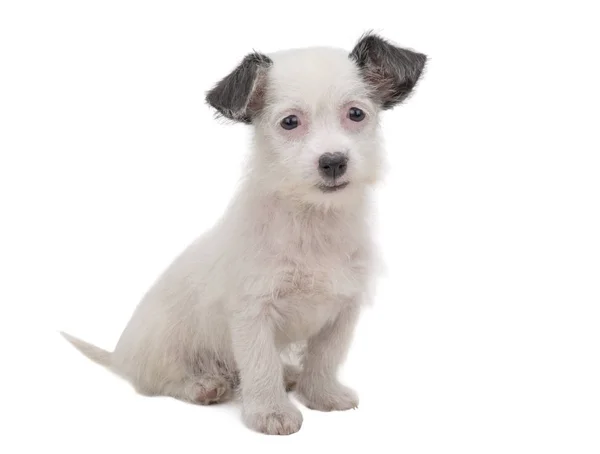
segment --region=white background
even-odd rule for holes
[[[123,453],[227,452],[244,449],[266,452],[546,453],[600,453],[600,186],[598,16],[590,2],[354,2],[275,2],[33,1],[2,1],[0,8],[0,246],[1,452]],[[360,410],[329,415],[304,409],[303,430],[291,437],[266,437],[243,427],[237,406],[197,407],[168,399],[137,396],[127,384],[84,358],[57,334],[62,329],[111,350],[135,306],[156,277],[184,247],[218,218],[234,191],[246,150],[249,128],[217,123],[203,100],[204,93],[251,49],[269,52],[284,48],[325,44],[350,49],[363,31],[372,28],[396,42],[430,55],[428,71],[410,102],[386,114],[383,121],[391,169],[377,196],[381,224],[376,234],[388,266],[373,307],[364,314],[343,377],[361,393]]]

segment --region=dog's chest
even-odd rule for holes
[[[282,341],[294,342],[306,339],[315,334],[326,324],[334,320],[345,305],[356,304],[364,287],[364,282],[366,278],[366,271],[360,263],[352,261],[345,263],[341,259],[337,264],[326,267],[308,267],[304,265],[290,264],[278,273],[275,278],[273,305],[276,321]]]
[[[278,299],[302,298],[308,299],[319,298],[351,298],[362,291],[368,271],[368,264],[362,251],[354,250],[347,255],[343,254],[302,257],[285,257],[278,260],[278,264],[273,271],[273,288]]]
[[[312,232],[312,237],[289,238],[287,245],[282,242],[280,252],[273,257],[272,279],[271,288],[273,297],[272,302],[283,341],[297,341],[306,339],[315,334],[327,323],[334,320],[345,305],[356,304],[365,288],[369,274],[369,256],[367,246],[351,235],[342,238],[340,232],[324,231]]]
[[[244,228],[236,237],[239,245],[231,249],[243,252],[223,262],[233,264],[227,271],[234,281],[232,301],[252,301],[270,314],[276,328],[278,340],[282,343],[302,341],[317,333],[325,324],[334,320],[345,305],[360,304],[370,278],[373,252],[364,212],[360,207],[343,211],[328,211],[299,207],[295,210],[288,209],[276,200],[267,200],[260,204],[248,203],[244,209],[249,210],[252,206],[252,212],[244,217],[245,223],[239,222]],[[249,259],[240,260],[240,255]]]

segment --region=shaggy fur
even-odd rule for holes
[[[241,397],[244,422],[252,429],[269,434],[289,434],[300,430],[303,417],[285,393],[295,385],[300,400],[310,408],[326,411],[351,409],[358,405],[357,393],[338,382],[337,372],[346,355],[361,307],[365,303],[376,266],[369,226],[369,187],[378,180],[383,163],[378,122],[379,112],[404,99],[413,88],[423,68],[425,56],[393,46],[375,35],[366,35],[351,53],[333,48],[298,49],[265,55],[252,53],[207,94],[207,102],[228,119],[252,124],[254,135],[250,165],[236,197],[217,224],[188,247],[161,276],[139,304],[112,354],[66,334],[66,338],[87,356],[125,378],[142,394],[171,396],[191,403],[208,404],[230,399],[237,391]],[[319,170],[320,157],[328,153],[340,153],[346,156],[344,174]],[[281,354],[300,345],[300,367],[283,362]],[[297,117],[297,127],[287,131],[280,122],[291,114]],[[350,108],[364,111],[363,120],[355,122],[349,114]]]

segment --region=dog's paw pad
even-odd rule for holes
[[[296,387],[300,374],[300,368],[289,364],[284,364],[284,382],[286,391],[291,391]]]
[[[203,378],[195,381],[192,386],[191,393],[193,402],[203,405],[209,405],[221,402],[227,399],[230,393],[230,388],[228,383],[225,379],[215,378]]]

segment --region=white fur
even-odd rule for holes
[[[265,433],[284,434],[299,431],[303,418],[285,393],[296,382],[299,397],[308,407],[323,410],[344,410],[358,406],[357,394],[337,381],[337,369],[345,358],[360,309],[366,299],[375,266],[369,224],[369,187],[378,180],[382,164],[378,122],[379,108],[369,99],[369,90],[346,51],[327,48],[311,48],[271,54],[273,64],[268,73],[264,109],[253,123],[255,135],[247,173],[232,204],[216,225],[187,248],[161,276],[140,303],[113,353],[108,353],[72,337],[67,337],[83,352],[131,382],[141,394],[166,395],[193,402],[206,403],[224,400],[239,389],[243,405],[243,418],[249,427]],[[347,173],[342,177],[349,185],[338,192],[324,193],[316,186],[322,181],[317,168],[318,157],[325,152],[345,152],[349,158]],[[301,371],[283,363],[282,352],[297,345],[304,346]],[[285,131],[279,121],[291,112],[296,112],[302,120],[301,131]],[[350,124],[345,116],[349,105],[360,107],[368,114],[361,124]]]

